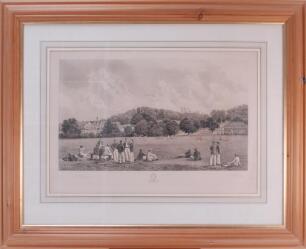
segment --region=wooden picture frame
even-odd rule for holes
[[[1,165],[0,176],[1,180],[0,189],[1,210],[0,217],[0,248],[195,248],[306,248],[306,201],[305,182],[306,178],[305,163],[305,89],[304,85],[306,69],[305,64],[305,20],[306,2],[295,0],[220,0],[192,1],[178,0],[171,2],[162,0],[156,1],[131,0],[113,1],[88,1],[78,0],[66,2],[59,0],[1,0],[0,5],[0,39],[1,121],[0,125],[1,133],[0,153]],[[286,45],[284,66],[285,78],[285,146],[285,221],[283,226],[129,226],[118,227],[36,226],[23,226],[22,221],[22,157],[21,153],[22,139],[22,71],[23,27],[24,23],[264,23],[281,23],[285,26],[284,39]]]

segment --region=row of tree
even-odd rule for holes
[[[180,120],[172,120],[168,118],[163,118],[165,113],[158,109],[146,108],[138,108],[127,124],[125,123],[124,131],[120,133],[120,130],[112,119],[107,120],[102,130],[102,137],[127,136],[127,137],[134,136],[148,136],[152,137],[161,136],[171,136],[177,134],[179,130],[189,134],[196,132],[201,128],[207,128],[212,132],[219,127],[222,122],[229,121],[238,121],[247,124],[248,120],[248,109],[246,105],[242,105],[228,110],[229,111],[219,110],[214,110],[208,115],[186,115]],[[174,116],[175,112],[169,112]],[[161,119],[157,119],[158,116]]]
[[[209,115],[194,113],[189,113],[183,116],[179,115],[177,112],[167,111],[159,109],[147,108],[137,108],[136,111],[132,111],[126,112],[123,116],[117,115],[115,120],[120,117],[124,117],[124,122],[114,121],[114,117],[109,118],[104,124],[101,132],[97,134],[83,134],[77,120],[73,118],[64,120],[61,126],[61,131],[60,136],[64,138],[83,137],[91,137],[95,136],[104,137],[117,137],[124,136],[128,137],[137,136],[147,136],[151,137],[164,136],[171,136],[177,134],[180,130],[189,134],[196,132],[201,128],[207,128],[212,132],[219,127],[222,122],[229,121],[238,121],[247,124],[248,120],[248,109],[247,105],[243,105],[225,111],[223,110],[213,110]],[[176,120],[177,116],[181,116],[181,120]],[[118,124],[124,128],[123,130],[118,127]]]
[[[60,123],[60,130],[59,137],[62,138],[77,138],[81,137],[81,129],[78,121],[74,118],[70,118],[68,119],[63,121],[61,125]]]
[[[228,110],[213,110],[209,115],[196,112],[181,112],[163,109],[154,108],[148,107],[140,107],[118,114],[114,115],[109,118],[112,122],[118,122],[122,125],[133,124],[135,125],[139,120],[141,120],[143,115],[139,115],[139,112],[148,116],[153,120],[174,120],[179,121],[185,118],[188,118],[199,121],[208,119],[210,117],[217,122],[228,120],[237,121],[241,121],[247,123],[248,118],[247,111],[247,105],[242,105],[235,107]]]
[[[122,132],[118,127],[117,123],[113,122],[109,119],[105,122],[101,135],[103,137],[114,137],[123,136],[127,137],[140,136],[148,136],[152,137],[163,136],[171,136],[176,134],[179,130],[179,125],[176,121],[172,120],[161,120],[157,121],[153,119],[149,116],[146,116],[146,118],[139,119],[136,123],[130,125],[130,124],[124,126],[124,130]]]

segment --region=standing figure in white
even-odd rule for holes
[[[125,160],[126,162],[130,162],[130,148],[129,144],[127,140],[127,138],[125,138],[124,145],[124,152]]]

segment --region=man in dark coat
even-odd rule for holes
[[[124,149],[124,145],[121,139],[120,142],[117,146],[118,151],[119,155],[119,163],[122,164],[120,163],[125,163]]]

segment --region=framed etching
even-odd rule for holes
[[[81,0],[73,2],[30,0],[26,1],[0,1],[1,127],[1,216],[1,248],[206,248],[306,248],[305,229],[305,156],[304,45],[304,1],[247,1],[234,0],[195,2],[179,1],[171,3],[162,1],[86,2]]]
[[[59,198],[63,201],[63,195],[70,202],[69,194],[74,197],[81,196],[98,201],[102,196],[114,197],[108,199],[129,201],[132,196],[154,197],[150,201],[163,200],[172,201],[165,196],[176,196],[175,201],[222,201],[236,198],[265,200],[265,175],[266,83],[265,67],[266,59],[266,44],[260,43],[214,42],[105,42],[94,43],[70,42],[44,42],[41,44],[43,57],[41,90],[42,122],[46,128],[41,131],[42,151],[47,151],[46,158],[42,158],[42,197],[45,201]],[[134,201],[144,201],[150,198],[133,198]],[[236,99],[229,94],[235,88]],[[112,180],[101,182],[102,178],[107,178]],[[230,61],[233,67],[225,66]],[[242,76],[241,67],[246,69]]]

